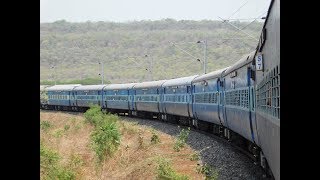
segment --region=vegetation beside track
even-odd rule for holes
[[[166,179],[166,177],[173,179],[204,179],[205,174],[198,171],[200,162],[199,160],[191,160],[190,157],[196,152],[186,145],[178,152],[173,149],[176,138],[155,130],[155,129],[122,119],[121,117],[109,114],[104,114],[94,106],[84,114],[76,113],[67,113],[48,111],[40,111],[40,132],[41,136],[40,159],[40,175],[41,179],[144,179],[147,177],[151,179]]]

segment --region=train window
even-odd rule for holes
[[[264,112],[273,116],[279,119],[280,119],[280,71],[278,66],[277,66],[269,72],[257,86],[256,93],[257,104],[256,105],[257,110]]]

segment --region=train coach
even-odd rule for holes
[[[197,77],[199,75],[195,75],[193,76],[185,77],[168,80],[162,84],[161,98],[160,98],[162,106],[161,113],[162,114],[161,119],[162,119],[166,121],[172,121],[176,122],[178,121],[183,124],[189,125],[190,123],[190,119],[193,118],[192,107],[192,94],[191,96],[192,88],[191,83],[193,79]]]
[[[144,117],[151,118],[155,117],[159,118],[161,115],[162,104],[160,102],[160,94],[162,94],[163,89],[161,88],[162,84],[166,82],[166,80],[161,80],[159,81],[155,81],[138,83],[134,85],[132,89],[134,94],[134,100],[132,114],[139,117]]]
[[[103,88],[107,85],[84,85],[80,86],[74,87],[71,93],[70,100],[71,107],[72,109],[77,111],[79,108],[79,111],[84,111],[86,110],[92,105],[104,106],[103,101]]]
[[[76,87],[81,85],[79,84],[75,84],[71,85],[57,85],[46,88],[48,95],[48,109],[61,110],[72,110],[72,106],[70,100],[71,100],[70,98],[72,94],[72,90]]]
[[[104,106],[103,104],[102,109],[104,109],[108,111],[108,112],[119,113],[128,113],[130,116],[134,110],[134,106],[133,102],[134,98],[134,92],[132,88],[136,83],[130,83],[126,84],[111,84],[104,87],[103,92]]]

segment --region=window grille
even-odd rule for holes
[[[279,119],[280,119],[280,70],[279,66],[277,66],[269,72],[257,86],[256,92],[257,106],[257,110],[264,112],[273,116]]]

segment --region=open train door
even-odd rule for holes
[[[228,127],[227,119],[226,119],[225,102],[225,89],[224,91],[225,83],[225,79],[221,76],[218,81],[219,94],[218,105],[219,103],[218,108],[218,113],[219,119],[222,125],[226,127]]]

